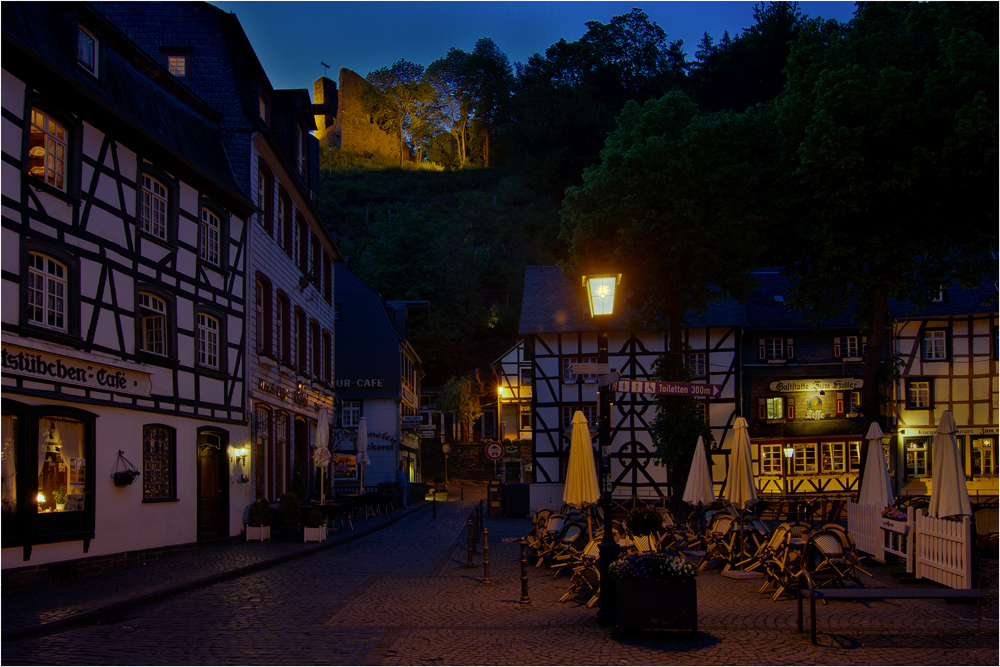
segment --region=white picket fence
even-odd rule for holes
[[[885,562],[885,554],[893,554],[904,560],[907,572],[953,588],[972,588],[971,560],[972,536],[971,520],[968,516],[959,521],[924,516],[923,511],[908,508],[906,521],[893,521],[880,517],[884,506],[849,503],[847,507],[848,529],[858,550],[870,555],[879,562]]]

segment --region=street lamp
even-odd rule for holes
[[[601,504],[604,521],[603,537],[599,547],[598,567],[600,576],[600,589],[598,619],[602,621],[612,621],[616,619],[616,587],[608,573],[610,564],[618,558],[620,548],[614,538],[612,520],[610,441],[610,386],[606,384],[599,387],[599,441],[602,465],[602,489]],[[591,318],[599,324],[598,345],[598,365],[608,365],[608,345],[607,320],[613,313],[615,292],[620,279],[620,274],[583,276],[583,285],[587,290]]]
[[[502,400],[504,392],[503,386],[502,385],[497,388],[498,397],[497,404],[498,409],[497,416],[497,438],[500,442],[503,440],[502,425]]]

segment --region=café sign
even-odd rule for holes
[[[151,382],[149,374],[135,371],[130,369],[84,361],[73,358],[11,345],[4,345],[1,351],[3,372],[34,380],[67,384],[98,390],[144,396],[151,395]]]
[[[863,385],[863,379],[845,378],[839,379],[803,379],[779,381],[770,383],[769,387],[771,391],[785,393],[823,391],[851,391],[861,389]]]

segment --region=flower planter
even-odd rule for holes
[[[697,634],[697,580],[665,581],[618,579],[616,583],[617,591],[617,625],[619,633],[640,632],[652,630],[688,631],[693,636]]]
[[[910,529],[909,524],[905,521],[898,521],[882,517],[880,521],[879,527],[882,531],[884,548],[889,551],[898,554],[907,554],[905,538]]]
[[[116,472],[112,474],[113,484],[118,487],[125,487],[131,485],[138,477],[140,473],[126,469],[125,471]]]
[[[327,536],[327,527],[325,523],[317,527],[310,527],[306,526],[304,529],[303,536],[304,542],[309,542],[313,541],[318,542],[322,542],[326,540]]]
[[[254,526],[246,525],[246,537],[247,541],[262,541],[270,539],[270,526]]]

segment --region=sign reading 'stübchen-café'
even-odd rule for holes
[[[99,390],[146,396],[151,394],[151,384],[149,374],[127,369],[84,361],[70,357],[5,344],[1,351],[3,372],[36,380],[68,384]]]

